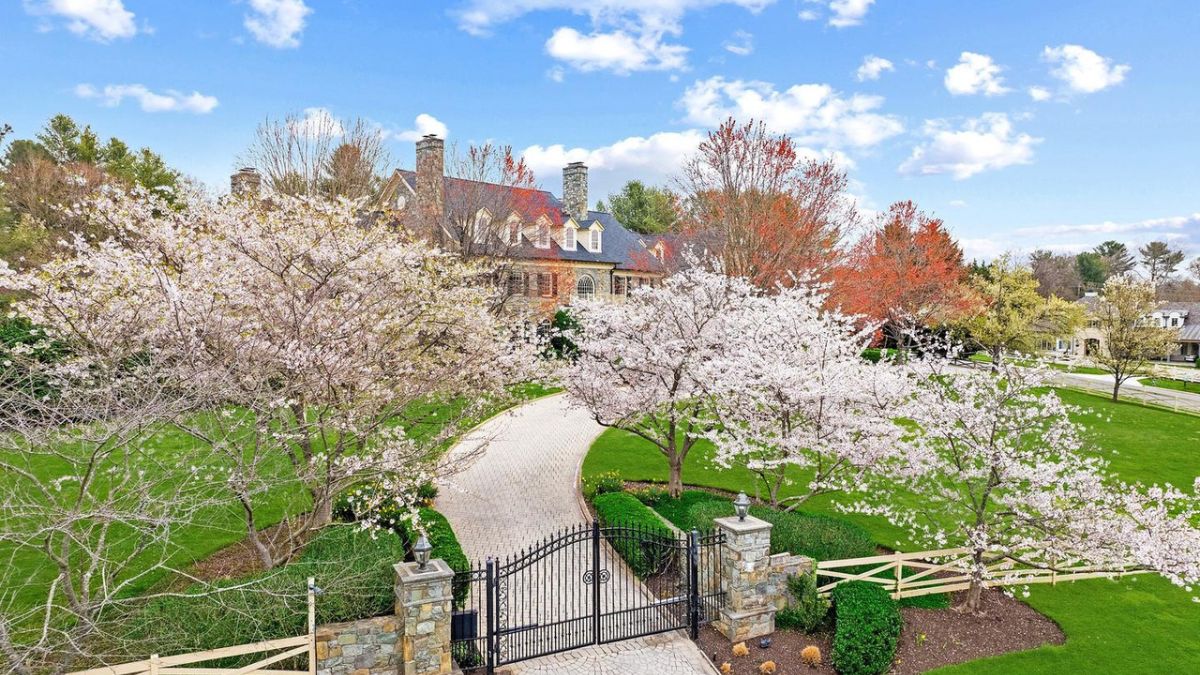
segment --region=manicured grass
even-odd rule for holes
[[[1200,605],[1191,601],[1193,595],[1149,574],[1120,581],[1090,580],[1057,585],[1034,585],[1026,601],[1061,625],[1068,637],[1067,644],[974,662],[944,670],[955,673],[1079,673],[1096,672],[1129,673],[1200,672]],[[1064,400],[1082,409],[1077,418],[1087,427],[1086,435],[1096,451],[1110,461],[1112,470],[1124,481],[1167,482],[1190,492],[1194,477],[1200,474],[1200,417],[1123,401],[1115,403],[1103,396],[1070,390],[1058,390]],[[612,429],[596,440],[584,463],[584,475],[617,470],[626,480],[665,481],[668,469],[664,457],[644,441]],[[721,470],[711,463],[712,447],[701,442],[688,458],[684,469],[684,483],[764,495],[753,474],[744,469]],[[877,517],[836,514],[830,497],[806,501],[804,511],[836,515],[863,526],[882,545],[911,550],[904,532]],[[784,495],[798,493],[796,484],[783,488]],[[802,486],[804,477],[797,472],[792,478]],[[911,495],[902,501],[916,502],[920,497]]]
[[[174,549],[169,560],[172,566],[183,568],[245,538],[243,512],[231,498],[226,505],[207,509],[192,523],[176,529],[172,542]],[[0,544],[0,558],[10,565],[8,579],[21,579],[24,583],[11,591],[12,606],[16,609],[29,608],[44,600],[47,589],[56,572],[41,554],[24,549],[12,553],[6,545]],[[256,516],[259,526],[265,528],[281,521],[285,516],[307,510],[311,504],[307,494],[298,484],[284,489],[277,488],[257,497]],[[149,437],[148,450],[163,467],[175,466],[178,458],[195,445],[194,439],[176,428],[164,427]],[[460,401],[434,406],[415,407],[423,421],[408,430],[409,435],[418,439],[428,439],[442,431],[444,425],[460,417],[465,404]],[[513,389],[514,399],[506,399],[484,407],[464,422],[468,428],[507,408],[513,400],[525,401],[559,391],[539,384],[523,384]],[[70,469],[63,464],[47,463],[37,467],[39,479],[49,480],[62,475]],[[165,573],[145,576],[137,585],[130,588],[130,595],[141,593],[165,579]],[[284,471],[286,460],[280,457],[278,470]],[[0,492],[4,489],[5,476],[0,476]],[[214,457],[212,462],[219,466],[222,459]]]
[[[1139,381],[1142,385],[1181,391],[1200,393],[1200,382],[1193,382],[1184,380],[1169,378],[1160,378],[1153,377],[1140,379]]]
[[[1017,364],[1029,367],[1041,364],[1047,365],[1052,369],[1063,372],[1097,375],[1108,374],[1108,371],[1092,366],[1079,365],[1075,366],[1051,361],[1040,361],[1032,359],[1016,359]],[[976,352],[968,357],[968,360],[978,363],[991,363],[992,359],[989,355],[983,352]]]

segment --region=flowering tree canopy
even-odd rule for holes
[[[872,328],[858,328],[853,318],[823,309],[826,297],[821,289],[804,283],[781,289],[777,294],[752,298],[731,327],[730,340],[737,344],[705,365],[705,377],[719,424],[708,434],[717,447],[716,462],[724,466],[742,462],[765,481],[773,506],[792,501],[791,509],[812,495],[851,488],[860,474],[893,450],[902,430],[892,419],[910,387],[899,367],[887,360],[872,364],[860,355],[871,340]],[[788,469],[801,471],[808,486],[798,495],[781,500],[779,494]]]
[[[266,202],[249,199],[211,200],[193,192],[180,196],[173,207],[151,194],[110,191],[80,209],[82,217],[103,222],[117,235],[100,243],[75,238],[68,254],[16,279],[27,296],[18,310],[81,353],[136,359],[151,353],[167,379],[215,414],[176,420],[191,433],[228,456],[231,487],[244,507],[250,537],[256,538],[255,497],[280,478],[279,466],[289,466],[285,479],[303,484],[313,505],[301,521],[283,529],[296,535],[328,521],[334,494],[363,480],[388,480],[388,493],[403,501],[436,467],[438,437],[417,445],[402,431],[429,411],[424,404],[466,395],[476,400],[518,377],[526,356],[489,311],[491,288],[475,283],[480,271],[458,258],[444,255],[363,216],[354,202],[278,196]],[[270,567],[279,555],[256,539],[263,561]]]
[[[667,457],[670,468],[669,491],[676,497],[682,492],[682,466],[690,450],[711,426],[703,378],[706,364],[730,348],[735,329],[745,325],[739,317],[756,293],[754,287],[743,277],[729,277],[696,264],[666,279],[661,286],[633,289],[625,303],[580,300],[574,313],[578,323],[578,360],[563,380],[566,389],[575,403],[588,409],[599,424],[628,431],[652,443]]]
[[[1182,586],[1200,581],[1200,530],[1195,525],[1200,509],[1196,498],[1170,486],[1125,485],[1108,474],[1105,460],[1085,451],[1080,426],[1069,418],[1070,408],[1046,388],[1048,371],[998,363],[998,372],[944,372],[942,362],[931,361],[915,364],[917,392],[900,412],[910,423],[910,432],[899,453],[880,464],[853,510],[883,515],[910,532],[916,540],[935,547],[964,546],[972,549],[971,586],[964,604],[973,611],[979,608],[984,580],[993,574],[988,565],[1009,558],[1037,567],[1061,569],[1081,563],[1108,570],[1144,569],[1158,571]],[[920,496],[916,501],[897,500],[898,488]]]
[[[1091,317],[1103,337],[1102,344],[1090,355],[1098,365],[1113,375],[1112,400],[1118,400],[1120,387],[1129,379],[1144,370],[1150,359],[1163,357],[1169,352],[1177,338],[1175,330],[1155,325],[1149,316],[1158,305],[1155,286],[1150,282],[1141,281],[1127,275],[1112,277],[1105,283],[1101,294],[1090,310]]]

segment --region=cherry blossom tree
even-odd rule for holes
[[[164,366],[161,375],[192,395],[209,414],[176,418],[179,426],[223,456],[228,485],[244,512],[248,536],[267,568],[287,559],[310,530],[329,522],[334,495],[364,481],[384,482],[382,493],[407,505],[418,483],[450,469],[438,446],[455,428],[454,420],[441,420],[443,432],[418,444],[403,431],[441,409],[434,404],[462,397],[476,402],[462,409],[461,419],[468,418],[487,395],[499,395],[507,382],[522,378],[529,355],[488,310],[492,292],[472,265],[453,255],[444,255],[394,229],[372,224],[355,202],[275,195],[268,201],[232,198],[217,202],[195,193],[178,195],[172,208],[150,193],[109,191],[79,210],[84,218],[104,222],[117,236],[99,243],[76,238],[69,254],[19,278],[18,286],[27,296],[18,309],[81,352],[134,359],[150,353]],[[280,539],[265,540],[258,513],[266,493],[299,495],[289,510],[299,514],[274,532]]]
[[[577,361],[564,377],[564,386],[575,404],[586,408],[600,425],[625,430],[652,443],[668,460],[670,493],[677,497],[683,490],[683,465],[694,445],[713,427],[704,380],[705,364],[730,349],[735,327],[746,325],[739,317],[757,292],[746,279],[708,270],[694,260],[689,268],[666,279],[661,286],[632,289],[626,302],[618,303],[580,299],[572,312],[579,325],[572,337],[578,348]]]
[[[1083,563],[1099,570],[1153,570],[1184,587],[1200,580],[1200,501],[1174,486],[1124,484],[1109,474],[1105,460],[1086,450],[1079,425],[1070,419],[1071,408],[1047,387],[1050,371],[1001,363],[998,372],[950,372],[942,360],[914,364],[918,393],[898,412],[912,425],[899,453],[880,463],[864,485],[863,497],[847,509],[886,516],[920,543],[940,548],[963,546],[970,549],[970,586],[963,603],[966,609],[979,612],[984,584],[994,573],[988,566],[1007,559],[1037,568],[1060,570]],[[917,495],[913,500],[897,500],[898,489]]]
[[[862,473],[894,450],[902,431],[892,418],[910,387],[903,372],[888,360],[872,363],[860,357],[863,349],[871,342],[873,327],[857,327],[856,319],[825,309],[826,296],[822,287],[801,283],[780,289],[777,294],[749,299],[745,310],[734,315],[741,324],[729,324],[731,348],[705,365],[704,376],[719,423],[709,434],[716,447],[715,461],[720,465],[744,464],[764,482],[772,505],[794,509],[811,496],[853,488]],[[789,480],[788,471],[794,476],[798,470],[807,483],[800,494],[781,499],[780,490]]]

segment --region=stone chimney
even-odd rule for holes
[[[261,185],[261,176],[255,168],[251,167],[243,167],[231,175],[230,182],[231,190],[231,194],[235,196],[247,196],[254,197],[258,195]]]
[[[579,222],[586,220],[588,216],[588,167],[582,162],[572,162],[563,168],[563,200],[564,206],[569,215]]]
[[[440,224],[444,214],[444,190],[443,186],[444,168],[444,140],[430,133],[416,142],[416,204],[421,216],[437,239],[441,232]]]

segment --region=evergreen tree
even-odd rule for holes
[[[665,189],[645,186],[641,181],[631,180],[617,193],[610,195],[607,207],[603,201],[597,203],[597,210],[610,212],[617,220],[630,229],[643,234],[659,234],[671,231],[677,223],[676,199],[673,193]]]

